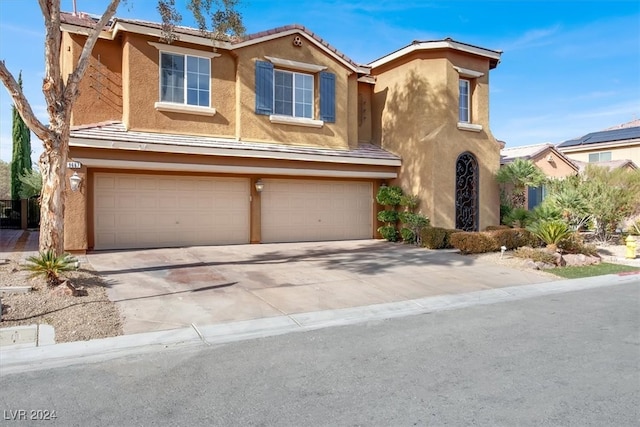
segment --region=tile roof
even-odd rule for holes
[[[81,139],[100,140],[114,142],[130,142],[151,145],[155,144],[191,147],[202,147],[216,149],[239,150],[247,150],[258,154],[263,152],[266,156],[270,153],[284,153],[304,155],[322,156],[328,159],[338,157],[354,158],[354,162],[358,159],[365,159],[385,161],[395,161],[400,162],[400,157],[372,144],[361,144],[354,150],[344,150],[312,147],[299,145],[291,145],[245,141],[238,141],[234,139],[186,135],[132,131],[128,131],[121,122],[114,121],[73,127],[71,131],[71,139]]]
[[[543,143],[534,145],[503,148],[500,152],[502,160],[508,161],[512,161],[516,158],[524,158],[529,159],[534,157],[544,151],[554,146],[550,143]]]
[[[557,145],[557,148],[564,148],[585,145],[622,141],[634,139],[640,139],[640,126],[635,126],[633,127],[622,127],[590,133],[575,139],[565,141]]]
[[[292,24],[250,34],[240,37],[228,37],[224,36],[218,41],[230,42],[231,46],[242,44],[253,41],[257,41],[262,38],[292,31],[302,32],[314,40],[327,50],[353,67],[357,69],[365,67],[368,73],[368,67],[357,63],[341,52],[315,33],[311,31],[304,26],[297,24]],[[74,14],[65,12],[61,12],[61,23],[90,28],[94,26],[97,21],[96,16],[91,15],[84,13]],[[106,29],[108,31],[112,29],[118,22],[134,24],[158,30],[163,28],[161,23],[143,20],[118,18],[114,17],[109,23]],[[173,31],[177,34],[182,34],[200,37],[207,37],[204,32],[196,28],[176,25]]]

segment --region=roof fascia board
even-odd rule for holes
[[[93,31],[93,28],[70,24],[66,23],[62,23],[60,26],[61,30],[72,34],[76,34],[80,35],[87,36]],[[113,40],[115,36],[113,31],[106,31],[102,30],[98,38],[102,39]]]
[[[112,36],[115,38],[118,32],[123,31],[144,35],[157,37],[161,40],[163,37],[161,29],[148,27],[143,25],[127,22],[116,21],[113,31],[114,35]],[[227,42],[216,40],[203,36],[198,36],[174,32],[174,34],[177,38],[176,41],[214,48],[231,49],[231,43]]]
[[[378,166],[401,166],[401,159],[379,159],[358,157],[321,155],[317,154],[287,153],[241,149],[217,148],[204,145],[200,146],[186,145],[174,145],[159,143],[148,143],[128,141],[113,141],[71,137],[69,146],[83,148],[100,148],[167,153],[180,154],[192,154],[231,157],[266,159],[279,160],[289,160],[343,164],[352,164]]]
[[[380,66],[416,51],[442,49],[452,49],[491,59],[499,60],[502,55],[498,52],[463,44],[454,41],[446,40],[441,41],[419,42],[405,47],[399,50],[370,63],[369,65],[372,69]]]
[[[294,168],[257,167],[247,166],[215,165],[183,163],[151,162],[74,157],[74,161],[78,161],[83,165],[88,167],[120,169],[130,169],[164,171],[183,171],[194,172],[272,175],[327,177],[344,178],[353,178],[392,179],[397,178],[397,172],[367,171],[348,171]]]

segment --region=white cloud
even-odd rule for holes
[[[503,50],[508,51],[514,51],[524,49],[529,49],[533,47],[547,46],[552,44],[554,41],[552,36],[557,35],[561,28],[558,24],[552,27],[530,30],[514,40],[510,39],[502,42],[501,45]]]

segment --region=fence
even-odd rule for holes
[[[39,196],[24,200],[0,200],[0,229],[39,228],[40,218],[40,211]]]

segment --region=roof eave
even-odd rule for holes
[[[376,60],[368,64],[372,69],[379,67],[416,51],[443,49],[451,49],[487,58],[490,62],[490,69],[495,68],[500,60],[502,52],[483,48],[459,42],[449,39],[444,40],[415,42],[398,50]]]

